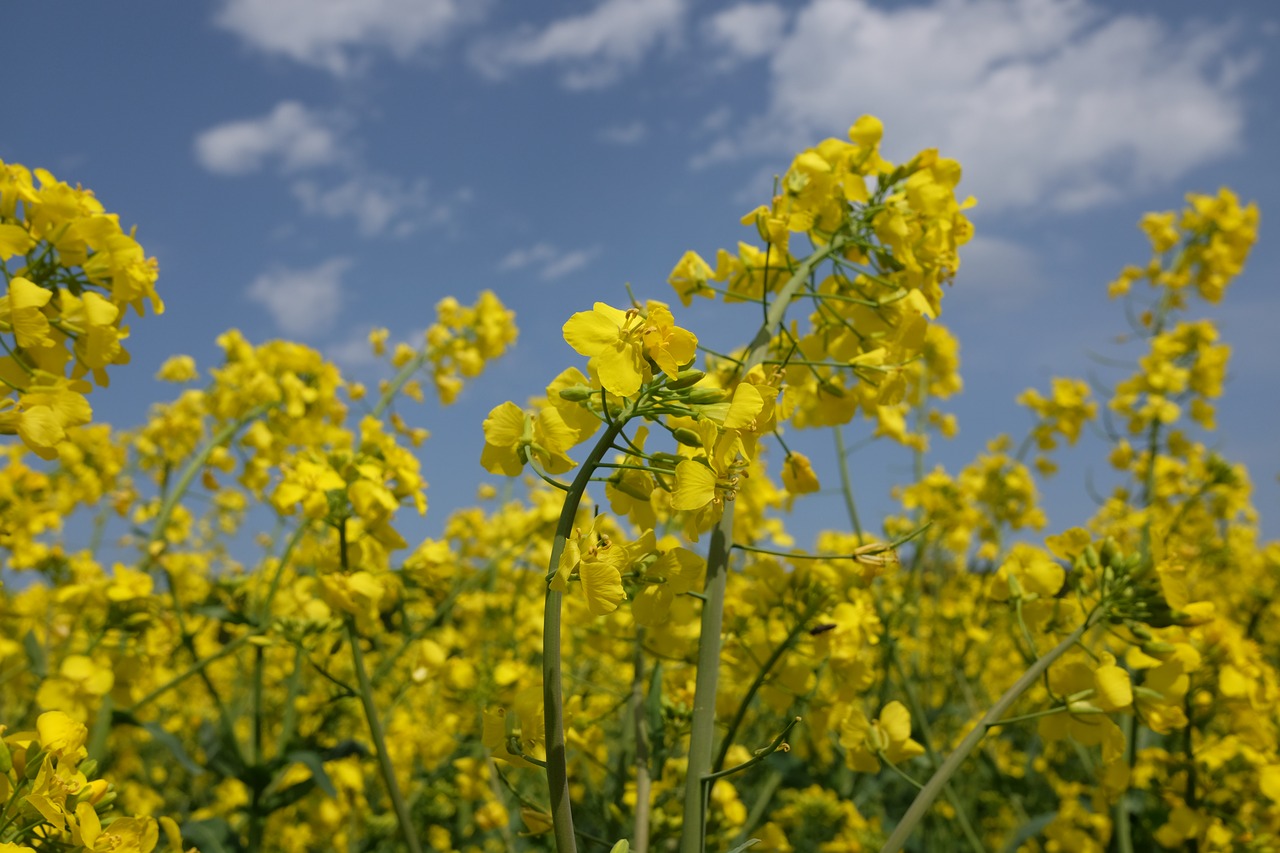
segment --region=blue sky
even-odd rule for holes
[[[479,480],[480,421],[506,398],[522,401],[577,357],[558,337],[564,319],[598,299],[621,305],[629,281],[639,296],[676,302],[664,279],[685,248],[708,255],[750,236],[737,219],[766,198],[793,151],[844,130],[864,112],[882,117],[891,160],[934,145],[963,163],[977,231],[941,317],[959,335],[966,391],[947,407],[960,416],[960,436],[935,446],[933,459],[955,472],[1001,429],[1019,436],[1030,423],[1013,398],[1059,374],[1115,378],[1088,354],[1124,355],[1112,342],[1126,327],[1105,286],[1123,264],[1147,259],[1136,221],[1146,210],[1178,207],[1184,193],[1230,186],[1262,206],[1264,229],[1247,271],[1214,314],[1235,354],[1214,446],[1250,467],[1266,534],[1280,535],[1275,416],[1280,415],[1280,352],[1274,331],[1280,256],[1270,223],[1280,212],[1279,134],[1280,7],[1266,2],[1137,2],[936,0],[930,2],[618,0],[526,3],[498,0],[150,0],[132,3],[16,4],[6,12],[10,104],[0,130],[0,156],[91,187],[159,260],[166,315],[134,325],[134,362],[92,399],[98,418],[123,426],[139,423],[146,404],[173,393],[150,379],[165,356],[181,351],[212,367],[218,333],[236,326],[253,340],[287,336],[323,349],[356,378],[374,378],[364,339],[374,325],[407,339],[429,324],[438,298],[493,289],[518,313],[521,343],[449,409],[408,407],[405,417],[434,431],[422,452],[433,509],[426,529],[439,529],[447,509],[468,503]],[[1052,529],[1078,523],[1092,510],[1087,486],[1110,481],[1098,442],[1086,440],[1045,490]],[[885,444],[854,456],[854,477],[868,515],[888,508],[888,488],[909,478],[909,457]],[[747,339],[748,326],[707,305],[676,314],[684,326],[725,345]],[[837,502],[810,498],[800,531],[843,523]]]

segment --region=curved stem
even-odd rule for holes
[[[369,728],[382,776],[408,850],[412,853],[421,853],[421,848],[408,806],[399,787],[386,745],[384,733],[375,702],[372,687],[360,645],[360,640],[353,617],[348,616],[344,622],[346,635],[351,647],[353,667],[357,678],[358,692]],[[346,520],[337,524],[341,565],[344,572],[349,570],[347,549]]]
[[[554,835],[559,853],[574,853],[577,848],[569,793],[562,688],[561,624],[562,594],[548,586],[544,606],[543,643],[543,691],[546,752],[546,766]],[[548,583],[555,574],[567,540],[571,536],[580,501],[595,470],[630,416],[630,405],[617,419],[611,421],[584,462],[566,494],[558,522],[548,566]]]
[[[942,764],[921,790],[883,847],[880,853],[896,853],[902,849],[913,831],[954,774],[977,746],[989,728],[999,724],[1004,714],[1025,691],[1040,678],[1050,665],[1076,644],[1091,625],[1092,620],[1087,620],[1055,647],[1030,666],[1023,674],[997,701]]]

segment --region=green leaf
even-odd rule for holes
[[[1003,853],[1013,853],[1029,840],[1038,835],[1058,816],[1058,811],[1055,811],[1039,815],[1030,819],[1019,827],[1002,849]]]
[[[189,772],[195,776],[201,775],[205,770],[189,756],[179,738],[166,730],[157,723],[143,723],[141,727],[149,733],[153,741],[166,747],[179,763]]]
[[[285,757],[288,762],[296,762],[305,765],[311,772],[316,785],[327,795],[332,798],[337,797],[337,791],[326,771],[321,757],[318,753],[308,750],[298,750],[289,753]]]
[[[47,660],[44,649],[32,631],[30,630],[23,636],[23,645],[30,662],[30,668],[33,675],[40,679],[44,679],[47,675]]]
[[[662,661],[655,661],[644,710],[646,714],[650,745],[650,774],[654,782],[660,781],[667,754],[665,735],[666,730],[662,706]]]
[[[761,842],[760,839],[753,839],[748,840],[743,844],[727,852],[730,853],[739,853]]]
[[[203,853],[229,853],[239,845],[233,845],[231,829],[225,820],[220,818],[198,821],[189,821],[183,824],[181,828],[184,843],[189,842]]]

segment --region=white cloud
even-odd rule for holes
[[[965,293],[979,298],[968,300],[971,305],[980,306],[983,311],[1016,309],[1027,305],[1047,290],[1048,281],[1037,254],[1022,244],[1000,237],[977,235],[961,251],[962,263],[955,280],[955,287]]]
[[[705,22],[704,31],[707,38],[719,52],[722,65],[731,65],[739,60],[756,59],[769,54],[782,42],[788,15],[783,8],[773,3],[761,3],[742,3],[719,12]]]
[[[561,82],[570,89],[602,88],[614,82],[626,71],[639,64],[646,54],[661,42],[678,36],[686,11],[686,0],[605,0],[588,13],[555,20],[541,29],[526,27],[503,37],[487,39],[475,45],[471,53],[473,64],[483,73],[498,79],[519,68],[553,64],[565,66]]]
[[[599,138],[603,141],[613,144],[626,146],[637,144],[645,140],[648,135],[648,128],[644,121],[636,120],[626,124],[615,125],[602,129],[599,133]]]
[[[356,72],[372,53],[383,49],[403,61],[423,48],[443,41],[462,25],[480,16],[487,4],[478,0],[225,0],[214,21],[264,53],[282,55],[302,64],[322,68],[339,77]]]
[[[770,59],[770,103],[765,113],[713,143],[694,163],[701,164],[753,154],[783,155],[824,135],[841,135],[861,113],[877,114],[886,124],[886,156],[904,159],[920,148],[936,146],[965,165],[964,192],[978,196],[982,210],[1046,207],[1069,211],[1087,208],[1134,190],[1167,184],[1199,165],[1236,148],[1245,124],[1238,84],[1251,70],[1251,59],[1240,57],[1227,27],[1205,24],[1176,32],[1156,18],[1114,13],[1084,0],[940,0],[930,5],[874,6],[865,0],[810,0]]]
[[[598,248],[563,251],[548,243],[541,242],[526,248],[513,250],[498,263],[498,270],[504,272],[512,272],[535,267],[540,280],[549,281],[564,277],[585,267],[600,253]]]
[[[363,372],[380,363],[380,359],[374,355],[368,339],[368,330],[362,332],[353,330],[346,338],[324,347],[325,355],[347,373]]]
[[[269,114],[260,118],[233,121],[218,125],[202,132],[196,137],[194,145],[197,160],[206,169],[217,174],[242,175],[259,171],[270,161],[276,161],[285,172],[326,165],[337,161],[342,155],[341,146],[333,123],[295,101],[280,102]]]
[[[306,337],[322,333],[332,328],[339,315],[343,300],[342,277],[351,265],[350,259],[338,257],[328,260],[316,267],[308,269],[275,268],[257,277],[246,291],[247,298],[263,306],[283,334],[294,337]]]
[[[428,186],[425,180],[409,183],[384,175],[367,173],[355,175],[336,185],[325,187],[313,180],[299,180],[291,187],[305,213],[335,219],[352,218],[362,236],[388,235],[399,237],[408,236],[423,227],[446,224],[452,220],[454,208],[450,204],[433,200],[428,193]]]

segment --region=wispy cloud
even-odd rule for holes
[[[279,330],[285,335],[305,338],[324,333],[332,328],[338,318],[344,299],[342,278],[353,262],[348,258],[336,257],[311,268],[294,268],[276,267],[258,276],[246,290],[246,296],[266,310]]]
[[[556,20],[541,28],[524,27],[506,35],[483,39],[472,47],[471,58],[476,68],[490,77],[500,78],[520,68],[554,65],[563,68],[561,81],[569,89],[601,88],[616,82],[661,43],[678,37],[685,18],[687,0],[604,0],[589,12]]]
[[[442,42],[466,24],[482,17],[488,3],[483,0],[224,0],[215,16],[215,24],[237,35],[249,45],[266,54],[277,55],[345,77],[357,72],[375,55],[383,51],[403,61],[426,47]]]
[[[601,130],[598,135],[599,139],[607,143],[625,146],[638,144],[646,139],[648,135],[648,125],[643,121],[638,119],[628,123],[609,126]]]
[[[715,50],[722,66],[729,67],[743,60],[755,59],[768,55],[783,42],[788,16],[787,11],[777,4],[768,2],[757,3],[749,2],[733,6],[711,16],[703,25],[704,34]]]
[[[541,242],[525,248],[513,250],[498,263],[498,270],[504,272],[511,272],[533,268],[540,280],[549,281],[564,277],[585,267],[599,254],[599,248],[580,249],[564,251],[548,243]]]
[[[1024,308],[1043,294],[1048,286],[1048,278],[1036,253],[1029,248],[1011,239],[979,234],[962,249],[962,264],[956,276],[955,285],[960,291],[981,297],[976,300],[970,300],[970,304],[980,305],[982,310],[996,312]]]
[[[395,237],[406,237],[426,227],[445,225],[453,220],[455,205],[432,198],[427,181],[406,182],[384,175],[363,173],[328,187],[314,180],[300,180],[294,183],[292,189],[304,212],[333,219],[349,218],[354,221],[360,233],[366,236],[386,234]]]
[[[206,169],[217,174],[242,175],[257,172],[272,164],[287,172],[329,165],[339,160],[344,155],[337,124],[333,118],[324,116],[295,101],[283,101],[265,116],[226,122],[197,134],[194,145],[196,159]]]
[[[405,180],[363,166],[355,145],[348,140],[346,130],[354,122],[341,112],[321,113],[294,101],[283,101],[265,116],[229,121],[199,133],[194,142],[195,159],[208,171],[225,176],[242,176],[270,170],[289,177],[291,191],[304,214],[332,219],[351,219],[361,235],[403,237],[425,228],[451,223],[458,206],[469,199],[469,191],[461,191],[446,199],[435,196],[425,179]]]
[[[1062,210],[1083,210],[1135,191],[1165,185],[1195,167],[1237,149],[1245,126],[1240,86],[1255,60],[1238,52],[1230,27],[1206,21],[1180,32],[1153,17],[1111,13],[1110,7],[1079,0],[940,0],[932,4],[874,5],[864,0],[812,0],[796,16],[786,38],[769,54],[770,98],[766,112],[727,132],[694,160],[696,165],[761,153],[776,157],[817,136],[842,133],[857,116],[869,112],[885,120],[887,155],[901,160],[920,148],[936,146],[965,165],[964,191],[976,194],[983,210],[1046,207]]]

